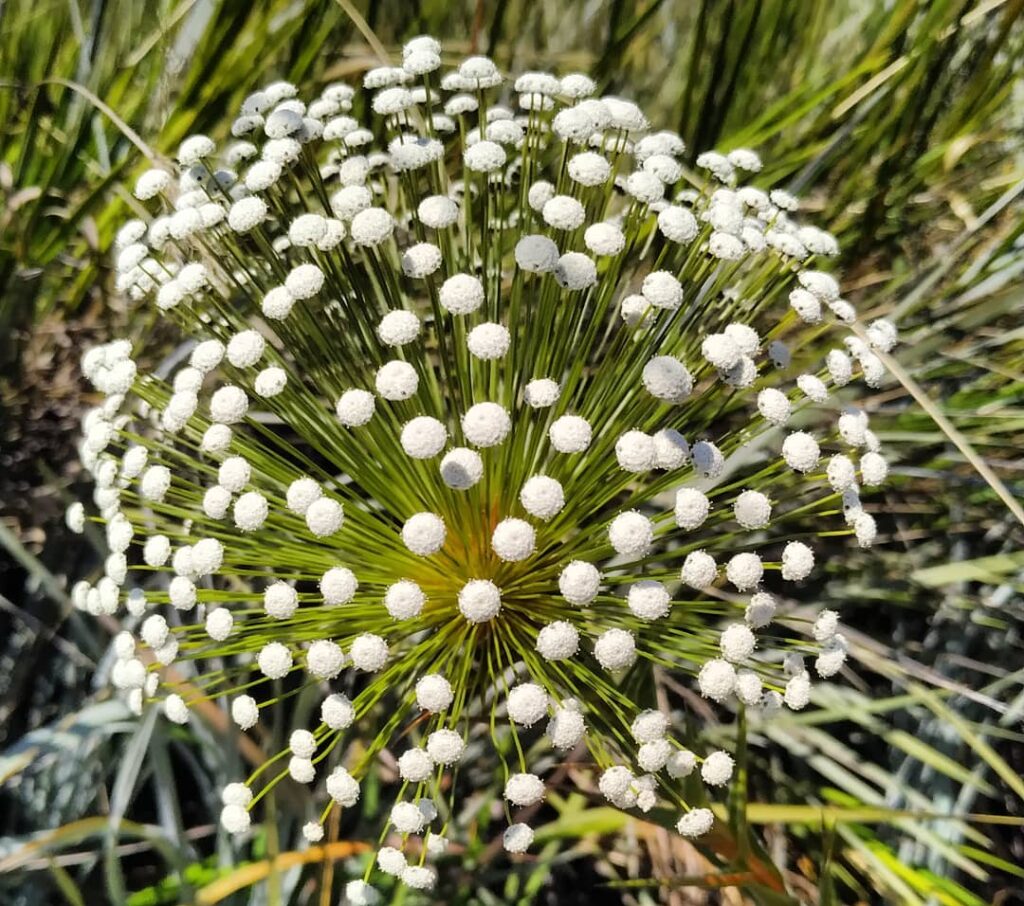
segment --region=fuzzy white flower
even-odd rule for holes
[[[762,584],[805,582],[814,568],[813,538],[828,533],[839,544],[871,546],[879,535],[869,492],[885,480],[890,466],[854,397],[853,372],[877,387],[899,335],[890,321],[874,321],[861,336],[835,277],[800,264],[837,251],[834,237],[797,219],[795,197],[742,184],[762,163],[751,150],[697,151],[698,173],[687,175],[680,136],[653,130],[635,102],[595,94],[590,77],[532,72],[505,79],[490,58],[474,57],[443,73],[441,43],[422,35],[402,47],[401,63],[367,71],[363,91],[337,82],[310,99],[283,81],[249,94],[228,127],[239,140],[221,152],[203,135],[182,142],[179,167],[148,171],[135,192],[147,212],[117,229],[113,252],[117,290],[195,343],[187,362],[148,373],[141,363],[161,360],[141,343],[113,342],[86,352],[81,369],[99,398],[82,419],[81,462],[96,484],[91,500],[67,511],[70,529],[104,526],[109,549],[101,579],[72,586],[74,607],[101,616],[125,606],[141,637],[118,636],[110,680],[136,714],[152,698],[180,722],[190,715],[172,663],[206,696],[288,678],[287,687],[335,685],[352,695],[325,691],[315,727],[290,714],[290,752],[271,752],[239,801],[224,799],[223,827],[247,833],[252,796],[290,776],[346,809],[358,802],[367,759],[320,771],[328,751],[400,752],[395,780],[433,785],[398,801],[387,785],[374,789],[394,818],[375,862],[411,889],[430,890],[437,876],[425,863],[448,845],[441,832],[398,846],[398,835],[424,833],[437,816],[433,786],[452,791],[451,766],[471,757],[473,772],[489,771],[488,715],[507,705],[513,732],[542,729],[554,748],[597,763],[602,793],[618,807],[645,810],[678,797],[670,782],[729,784],[729,755],[696,756],[668,737],[668,712],[645,711],[625,673],[641,656],[726,708],[740,701],[765,716],[810,701],[810,676],[841,672],[847,646],[828,612],[813,623],[813,653],[787,630],[753,637],[778,611]],[[510,807],[539,804],[544,782],[521,767],[506,790]],[[260,721],[258,698],[229,691],[231,718],[245,730]],[[679,833],[697,837],[711,827],[711,811],[694,808],[678,819]],[[517,823],[504,834],[509,853],[529,848],[532,831]],[[355,905],[381,900],[371,885],[355,881],[345,888]],[[292,700],[259,692],[270,726]],[[302,828],[311,844],[326,835],[321,819]],[[842,507],[819,504],[840,493]]]

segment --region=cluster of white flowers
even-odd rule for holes
[[[75,604],[96,615],[126,607],[137,633],[118,636],[114,680],[136,710],[157,699],[173,722],[190,720],[189,699],[162,671],[172,663],[210,696],[224,696],[239,727],[253,728],[263,710],[307,685],[323,692],[318,724],[292,732],[285,773],[301,783],[323,783],[329,807],[303,831],[314,842],[330,809],[357,806],[361,780],[382,751],[393,748],[404,793],[389,815],[390,843],[377,853],[377,867],[415,889],[434,886],[436,860],[459,821],[445,777],[492,725],[537,741],[506,766],[507,851],[527,851],[534,831],[510,812],[543,802],[544,745],[598,763],[600,792],[619,808],[678,807],[680,834],[698,837],[712,826],[712,811],[687,803],[681,781],[696,769],[710,791],[729,783],[734,763],[726,752],[692,752],[672,736],[680,711],[650,712],[629,699],[621,674],[655,665],[678,672],[724,710],[744,705],[755,720],[809,703],[812,676],[838,673],[847,651],[833,611],[810,623],[786,618],[783,602],[815,573],[815,534],[848,532],[865,547],[877,531],[860,491],[883,483],[888,469],[865,412],[852,402],[856,381],[876,387],[897,334],[887,321],[862,327],[820,261],[838,251],[831,235],[796,222],[794,197],[740,184],[761,162],[753,151],[703,152],[689,170],[678,135],[652,131],[636,104],[595,94],[587,76],[528,73],[509,81],[483,56],[440,76],[440,45],[423,37],[404,48],[403,64],[365,74],[375,126],[352,117],[353,88],[332,84],[308,105],[283,81],[250,95],[230,129],[235,141],[222,149],[202,135],[183,141],[176,168],[143,172],[134,190],[152,216],[127,222],[117,236],[118,289],[153,306],[195,340],[189,359],[168,377],[140,374],[124,339],[88,351],[82,369],[105,400],[84,418],[81,458],[96,480],[93,502],[111,549],[103,579],[74,587]],[[248,831],[254,788],[276,779],[272,770],[224,789],[223,825],[234,834]],[[368,876],[348,886],[352,904],[378,902]],[[760,644],[757,632],[782,619],[784,642]],[[87,512],[73,504],[67,523],[80,532]]]

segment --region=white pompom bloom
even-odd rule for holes
[[[626,432],[616,441],[615,453],[618,464],[624,471],[636,473],[648,471],[656,465],[656,452],[653,438],[645,433],[635,430]]]
[[[735,663],[743,661],[750,657],[756,646],[756,640],[754,634],[746,625],[739,623],[734,623],[721,633],[720,644],[723,656],[729,661]]]
[[[393,360],[384,364],[377,372],[375,378],[375,386],[378,393],[382,398],[391,401],[400,401],[408,399],[416,394],[419,383],[419,378],[414,367],[407,362],[398,360]]]
[[[483,402],[472,406],[461,418],[462,429],[467,441],[475,446],[483,448],[496,446],[504,441],[511,429],[511,420],[508,412],[499,405],[492,402]]]
[[[622,670],[632,665],[636,658],[636,645],[634,636],[626,630],[612,628],[599,635],[594,647],[594,657],[603,668],[610,671]]]
[[[177,159],[182,166],[189,167],[200,162],[214,153],[216,146],[212,140],[203,135],[196,134],[188,137],[179,145]]]
[[[662,583],[654,580],[642,580],[631,585],[627,594],[627,605],[633,614],[643,620],[654,620],[662,618],[668,614],[671,604],[671,596]]]
[[[704,836],[710,831],[714,823],[714,814],[710,809],[698,808],[688,812],[679,819],[676,826],[678,833],[684,837],[693,838]]]
[[[464,163],[469,170],[487,173],[500,169],[506,163],[506,155],[504,149],[497,143],[485,140],[478,142],[471,147],[466,149],[464,156]]]
[[[429,755],[437,764],[446,765],[454,764],[460,761],[465,750],[465,742],[459,734],[449,730],[439,730],[430,734],[427,740],[427,750]]]
[[[751,490],[745,490],[734,500],[733,509],[736,520],[744,529],[756,529],[766,527],[771,519],[772,506],[767,496],[760,492]]]
[[[417,216],[424,225],[433,229],[443,229],[455,223],[458,217],[459,209],[455,201],[447,196],[435,195],[423,199],[418,205]]]
[[[558,583],[561,594],[569,603],[579,606],[589,604],[597,596],[601,580],[601,575],[598,569],[591,564],[583,561],[573,561],[562,570],[559,577]]]
[[[535,546],[535,533],[533,527],[525,521],[517,518],[508,518],[498,523],[492,534],[491,541],[491,547],[501,560],[508,562],[517,562],[525,559],[533,553]]]
[[[360,427],[368,423],[374,414],[375,404],[373,395],[369,392],[364,390],[355,389],[344,392],[336,404],[336,413],[340,422],[347,427]]]
[[[536,475],[527,480],[520,493],[520,501],[525,509],[530,515],[545,521],[550,520],[560,512],[565,505],[565,497],[562,485],[555,479],[542,475]]]
[[[656,271],[646,276],[642,282],[641,292],[645,299],[655,308],[675,310],[682,304],[683,290],[678,280],[670,273],[663,271]]]
[[[653,437],[655,453],[655,467],[660,470],[671,471],[678,469],[690,461],[691,453],[688,441],[677,430],[668,428],[657,431]]]
[[[613,224],[605,223],[596,223],[587,228],[584,234],[584,243],[593,254],[604,257],[611,257],[619,254],[625,247],[626,238],[621,229]]]
[[[331,798],[341,806],[350,807],[358,802],[360,795],[360,790],[358,782],[344,767],[339,766],[335,768],[326,780],[326,789]]]
[[[384,605],[388,613],[396,620],[403,620],[410,619],[419,615],[426,600],[426,597],[419,585],[411,580],[401,580],[387,587],[384,597]]]
[[[144,473],[140,482],[140,490],[143,497],[158,502],[162,500],[169,490],[171,482],[170,470],[164,466],[152,466]]]
[[[82,415],[81,462],[95,484],[91,499],[67,510],[70,530],[104,527],[109,549],[101,579],[72,585],[74,607],[99,616],[126,607],[140,638],[117,637],[110,679],[136,714],[151,699],[185,722],[191,697],[163,667],[173,664],[206,697],[226,693],[233,721],[244,730],[293,720],[288,689],[332,685],[350,693],[323,691],[319,724],[291,736],[291,752],[269,751],[244,800],[224,799],[223,826],[247,833],[252,796],[291,776],[346,809],[358,803],[368,759],[320,772],[326,754],[369,747],[401,757],[383,779],[431,786],[400,797],[387,784],[374,792],[394,814],[393,835],[425,832],[438,813],[429,797],[452,787],[453,766],[468,756],[486,774],[492,753],[488,719],[507,702],[511,724],[597,765],[600,789],[617,807],[647,810],[678,797],[673,782],[696,773],[698,758],[667,735],[668,712],[645,711],[625,673],[641,656],[728,710],[739,701],[764,717],[808,704],[811,675],[836,676],[847,650],[830,611],[813,623],[811,646],[786,631],[764,633],[779,608],[764,586],[783,580],[789,597],[807,598],[817,537],[830,536],[829,556],[878,541],[877,502],[868,495],[887,478],[890,465],[856,398],[857,386],[879,386],[899,335],[885,319],[861,328],[835,277],[800,264],[838,251],[835,237],[800,220],[795,197],[742,184],[761,164],[754,152],[696,149],[699,171],[689,186],[681,137],[652,129],[636,103],[596,93],[586,75],[501,74],[490,59],[476,56],[444,72],[445,48],[425,35],[403,46],[401,64],[370,69],[360,89],[336,82],[310,98],[283,81],[250,94],[227,125],[237,140],[222,151],[203,135],[182,142],[180,164],[146,171],[134,188],[147,213],[117,228],[112,255],[117,287],[132,306],[152,306],[167,330],[180,331],[188,361],[146,372],[162,355],[142,342],[113,341],[86,352],[81,367],[97,406]],[[376,863],[410,889],[432,889],[436,873],[418,860],[443,854],[448,838],[432,831],[421,840],[381,848]],[[544,797],[539,776],[509,778],[508,806],[531,807]],[[711,828],[711,811],[695,808],[679,818],[679,832],[696,837]],[[707,790],[731,782],[722,755],[701,760]],[[528,849],[532,831],[517,823],[504,834],[509,853]],[[347,896],[357,906],[382,899],[369,883],[351,882]],[[312,844],[325,837],[325,821],[307,821],[302,834]],[[283,693],[238,694],[284,680]]]
[[[580,453],[586,451],[591,441],[591,426],[586,420],[578,416],[567,415],[559,418],[552,423],[549,430],[549,437],[554,448],[561,453]]]
[[[710,502],[704,493],[694,488],[682,488],[677,491],[674,510],[676,523],[679,527],[687,531],[692,531],[700,527],[706,519],[710,510]]]
[[[430,458],[440,453],[447,441],[447,430],[444,424],[437,419],[427,416],[419,416],[406,423],[402,428],[401,437],[402,448],[407,454],[415,459],[425,459]]]
[[[645,364],[642,374],[643,383],[649,393],[661,400],[674,403],[680,402],[690,395],[693,387],[692,377],[684,365],[675,358],[668,356],[656,356]]]
[[[221,424],[230,425],[240,422],[247,414],[249,405],[248,398],[244,390],[237,386],[227,385],[217,390],[213,395],[210,401],[210,416],[213,421]]]
[[[298,606],[298,598],[297,593],[293,587],[282,581],[278,581],[271,584],[264,593],[264,609],[269,616],[275,619],[287,619],[293,615]]]
[[[810,548],[802,542],[792,541],[785,546],[782,556],[782,575],[784,579],[791,581],[800,581],[809,575],[814,565],[814,555]]]
[[[594,261],[584,254],[577,252],[568,252],[560,256],[553,270],[553,276],[561,287],[574,291],[580,291],[594,285],[597,281],[597,270]]]
[[[458,596],[458,607],[463,616],[471,623],[484,623],[496,617],[501,609],[501,596],[500,589],[490,580],[475,579],[468,582],[460,590]]]
[[[429,779],[433,772],[434,764],[427,752],[421,749],[408,749],[398,760],[398,767],[400,776],[404,780],[418,783]]]
[[[305,515],[311,505],[322,496],[322,490],[319,484],[309,477],[295,480],[289,486],[286,493],[286,502],[289,509],[299,515]],[[240,490],[246,482],[242,482],[242,485],[233,490]],[[225,484],[221,475],[221,485]],[[247,473],[245,481],[249,479]]]
[[[252,196],[235,201],[228,213],[228,223],[232,230],[239,233],[247,233],[265,221],[269,210],[265,201],[257,196]]]
[[[443,458],[440,465],[440,472],[443,482],[450,488],[458,490],[467,490],[477,484],[483,476],[484,468],[483,461],[479,454],[468,448],[461,447],[450,450]]]
[[[321,720],[330,728],[335,730],[346,729],[355,721],[355,709],[351,702],[344,694],[335,693],[328,696],[321,705]]]
[[[789,419],[791,412],[791,405],[787,396],[775,388],[765,388],[758,393],[757,402],[758,410],[767,421],[775,425],[784,425]]]
[[[321,497],[310,505],[306,512],[305,517],[306,524],[313,535],[319,538],[327,537],[337,532],[342,526],[344,514],[341,504],[331,498]]]
[[[517,264],[521,269],[533,273],[546,273],[554,270],[558,262],[560,255],[557,244],[548,237],[537,235],[529,235],[519,240],[515,248],[515,259]]]
[[[703,357],[712,365],[721,370],[726,371],[734,367],[740,360],[742,352],[736,341],[726,333],[708,335],[702,343],[701,350]]]
[[[665,767],[672,752],[672,747],[668,740],[661,739],[643,743],[638,750],[637,757],[637,764],[645,771],[654,773],[661,770]]]
[[[548,696],[540,686],[530,683],[523,683],[511,689],[508,696],[507,709],[509,717],[513,722],[528,727],[533,725],[547,715],[548,707]]]
[[[293,665],[293,656],[286,646],[278,642],[271,642],[264,646],[258,654],[257,661],[260,670],[267,678],[278,679],[286,675],[291,669]]]
[[[715,701],[722,702],[726,701],[733,692],[736,682],[736,672],[732,665],[725,660],[713,659],[703,665],[698,676],[698,684],[702,695]]]
[[[528,773],[518,773],[510,776],[504,788],[504,797],[514,805],[524,807],[535,805],[544,798],[545,790],[544,783],[537,775]]]
[[[553,197],[543,204],[542,215],[545,223],[556,229],[564,231],[574,230],[583,224],[585,217],[585,210],[580,202],[569,196],[562,195]]]
[[[251,696],[243,695],[234,699],[231,707],[232,719],[241,729],[245,730],[255,726],[259,718],[259,712],[257,704]]]
[[[542,628],[538,634],[536,645],[536,649],[546,660],[559,660],[569,658],[577,653],[579,646],[579,633],[573,625],[565,621],[558,621],[549,624]]]
[[[784,694],[785,705],[793,710],[801,710],[809,704],[810,700],[811,686],[810,678],[806,671],[793,676],[787,681]]]
[[[632,772],[626,767],[617,765],[609,768],[602,773],[598,782],[599,789],[608,801],[620,808],[630,808],[636,804],[636,779]]]
[[[222,641],[230,636],[234,623],[234,617],[229,609],[222,607],[211,610],[206,616],[205,629],[208,635],[216,641]]]
[[[324,573],[319,583],[320,590],[326,604],[331,605],[337,605],[348,603],[354,596],[358,588],[358,583],[356,577],[352,571],[345,567],[332,567]]]
[[[666,734],[668,727],[668,718],[662,712],[654,710],[647,710],[638,714],[630,726],[630,732],[637,743],[647,743],[661,740]]]
[[[665,237],[673,242],[685,244],[691,242],[697,235],[699,231],[698,223],[691,212],[685,208],[676,206],[669,206],[659,213],[657,221],[659,230]]]
[[[820,456],[820,448],[816,440],[806,432],[795,432],[786,438],[782,447],[782,455],[788,465],[799,472],[809,472],[817,466]]]
[[[359,212],[353,217],[348,227],[348,231],[353,243],[358,246],[378,246],[389,238],[394,229],[394,220],[389,213],[382,208],[368,208]]]
[[[419,513],[409,518],[405,523],[402,530],[402,540],[406,547],[415,554],[422,556],[429,556],[437,552],[443,547],[446,536],[446,528],[443,519],[433,513]]]
[[[883,484],[888,474],[888,464],[884,457],[875,452],[867,452],[860,458],[860,469],[863,482],[868,487],[873,487]]]
[[[439,269],[442,263],[442,254],[439,248],[433,244],[424,242],[409,247],[404,253],[402,259],[402,269],[406,276],[420,279],[428,277]]]
[[[485,361],[498,359],[504,356],[508,350],[511,342],[509,331],[500,324],[486,323],[474,327],[470,332],[467,338],[467,345],[471,354],[477,358]]]
[[[421,325],[419,318],[413,312],[403,311],[393,311],[384,316],[378,325],[377,332],[381,340],[385,345],[398,347],[411,343],[416,340],[420,333]]]
[[[318,266],[311,264],[303,264],[297,266],[290,271],[285,280],[285,287],[294,299],[299,300],[309,299],[316,295],[323,287],[325,280],[324,272]]]
[[[423,677],[418,680],[415,687],[415,693],[418,706],[424,710],[438,712],[445,710],[453,700],[454,694],[450,683],[442,675],[432,674]]]
[[[713,584],[717,576],[717,565],[713,557],[705,551],[699,550],[688,554],[682,567],[681,577],[684,583],[695,589],[704,589]]]
[[[749,552],[735,554],[728,562],[726,568],[726,578],[740,591],[748,591],[755,588],[760,584],[763,574],[763,567],[761,559],[757,554]]]
[[[365,633],[355,638],[350,649],[349,656],[354,667],[365,672],[377,672],[384,666],[388,659],[389,651],[387,644],[383,638],[371,633]]]
[[[574,708],[566,705],[555,709],[555,713],[548,722],[545,732],[553,747],[559,750],[568,750],[577,745],[585,735],[586,729],[582,714]]]
[[[677,750],[669,757],[666,767],[668,774],[674,779],[679,779],[687,777],[692,773],[696,766],[696,758],[693,753],[686,750]]]
[[[627,511],[616,516],[609,526],[608,533],[609,541],[617,553],[629,556],[641,556],[647,553],[652,543],[654,535],[653,525],[649,519],[637,511]]]
[[[591,187],[604,184],[611,176],[611,165],[605,157],[593,152],[582,152],[569,159],[567,169],[570,178],[581,185]]]
[[[448,312],[454,315],[467,315],[477,310],[484,301],[484,289],[480,280],[467,274],[456,274],[445,281],[440,288],[439,293],[440,304]]]
[[[527,824],[517,823],[509,826],[504,832],[502,840],[504,848],[507,852],[517,854],[526,852],[534,840],[534,831]]]
[[[162,169],[149,169],[140,175],[135,185],[134,193],[136,198],[145,201],[151,199],[164,192],[170,187],[172,180],[171,174]]]

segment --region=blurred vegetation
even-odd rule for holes
[[[831,564],[818,597],[841,611],[855,645],[851,669],[819,692],[814,712],[781,716],[767,726],[708,726],[709,712],[668,677],[648,676],[652,693],[690,713],[695,728],[738,748],[744,776],[712,858],[658,826],[602,807],[584,809],[585,765],[565,765],[563,789],[537,818],[538,855],[509,869],[492,845],[487,819],[448,867],[447,903],[1010,903],[1024,890],[1024,789],[1021,525],[1012,510],[1024,496],[1024,288],[1024,103],[1021,87],[1024,0],[759,0],[606,0],[602,2],[275,0],[254,4],[225,0],[8,0],[0,6],[0,538],[8,559],[0,564],[0,895],[4,904],[205,903],[320,902],[317,886],[342,879],[368,833],[348,818],[324,848],[299,846],[298,808],[286,795],[243,865],[216,828],[216,790],[240,756],[216,707],[195,731],[130,717],[104,690],[114,620],[83,619],[68,605],[66,582],[101,570],[102,540],[70,547],[60,513],[77,488],[73,441],[83,401],[76,359],[94,336],[149,333],[154,324],[113,295],[107,250],[132,201],[120,186],[150,156],[165,154],[193,130],[223,137],[232,108],[254,87],[278,77],[309,85],[358,75],[415,33],[433,33],[454,53],[488,52],[505,68],[585,69],[597,74],[603,90],[634,96],[657,123],[677,128],[691,148],[754,146],[764,153],[763,184],[789,187],[842,241],[847,292],[867,316],[890,315],[901,325],[900,376],[871,400],[872,424],[897,462],[878,520],[886,542],[856,563]],[[473,778],[481,817],[498,791],[483,764]],[[364,814],[386,807],[371,783]]]

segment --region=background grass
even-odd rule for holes
[[[693,154],[708,147],[757,146],[768,163],[759,179],[797,191],[816,221],[837,231],[843,245],[844,289],[866,315],[890,314],[901,326],[900,375],[871,399],[872,423],[895,459],[893,482],[877,512],[884,543],[858,561],[831,562],[818,599],[840,610],[855,642],[850,670],[818,693],[815,711],[781,717],[765,733],[737,736],[742,728],[709,726],[694,702],[694,727],[743,752],[744,786],[732,797],[716,863],[652,822],[585,805],[586,772],[569,775],[538,830],[538,858],[509,872],[484,825],[449,872],[450,903],[873,902],[976,904],[1011,901],[1023,887],[1024,659],[1021,654],[1022,529],[1013,512],[1024,486],[1024,330],[1020,323],[1024,250],[1021,68],[1024,1],[723,0],[419,2],[277,0],[256,4],[218,0],[8,0],[0,9],[0,539],[7,558],[0,567],[0,896],[10,903],[261,903],[274,890],[282,902],[317,903],[326,869],[337,879],[369,834],[380,797],[367,793],[366,826],[343,826],[334,849],[301,849],[287,795],[259,835],[251,864],[238,865],[216,827],[215,789],[240,753],[224,752],[223,715],[187,732],[151,717],[136,722],[104,689],[116,621],[84,618],[68,605],[69,582],[101,571],[102,540],[71,544],[61,528],[61,510],[79,489],[73,442],[84,399],[76,362],[84,345],[114,332],[154,336],[151,316],[123,308],[113,293],[108,248],[131,203],[121,186],[149,155],[167,154],[190,131],[224,136],[230,111],[250,89],[279,76],[311,86],[358,75],[415,33],[437,34],[453,56],[487,51],[506,69],[590,70],[605,89],[641,101],[652,121],[679,129]],[[478,779],[484,801],[499,792],[483,773]],[[652,695],[671,690],[671,678],[654,676]]]

